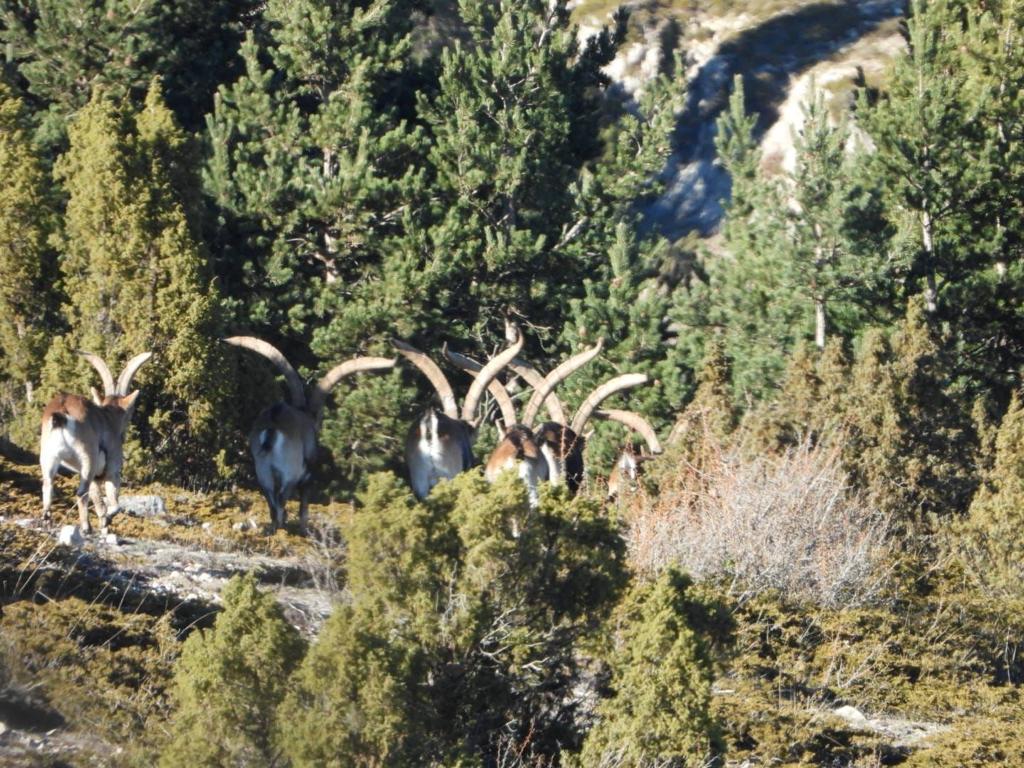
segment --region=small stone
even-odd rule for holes
[[[212,523],[210,522],[204,522],[201,526],[203,530],[208,531],[212,529]]]
[[[0,736],[1,736],[8,731],[8,727],[5,722],[0,721]]]
[[[104,538],[105,543],[111,546],[119,546],[120,542],[118,536],[114,533],[107,533]]]
[[[60,530],[58,534],[58,544],[78,548],[84,544],[84,538],[81,531],[77,525],[65,525]]]
[[[833,710],[833,714],[849,723],[852,726],[866,727],[868,723],[866,718],[859,710],[852,706],[846,705]]]
[[[138,517],[156,517],[166,515],[166,507],[164,499],[160,496],[154,495],[142,495],[140,496],[133,496],[121,497],[119,500],[120,504],[119,511]]]
[[[232,525],[233,530],[243,532],[251,530],[255,530],[255,526],[254,521],[250,520],[243,521],[236,523]]]

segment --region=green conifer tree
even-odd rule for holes
[[[627,595],[620,613],[615,648],[611,658],[612,692],[598,707],[598,720],[587,736],[577,764],[581,766],[648,765],[705,767],[723,748],[711,712],[712,661],[708,642],[694,622],[704,609],[689,593],[693,583],[686,577],[670,569],[652,584],[639,584]]]
[[[260,591],[252,574],[234,577],[222,592],[223,608],[211,630],[197,630],[186,640],[175,671],[174,694],[176,708],[171,724],[171,735],[159,761],[163,768],[243,766],[279,764],[277,709],[285,694],[290,674],[303,658],[305,644],[297,631],[287,622],[273,596]]]
[[[848,430],[844,443],[844,460],[856,484],[870,491],[876,504],[900,524],[913,525],[927,522],[932,515],[946,516],[966,509],[977,483],[974,456],[978,443],[970,417],[953,396],[950,386],[950,365],[937,332],[928,319],[921,302],[912,302],[906,318],[889,343],[882,331],[870,330],[862,340],[842,409]]]
[[[79,113],[69,133],[71,145],[56,169],[69,197],[62,243],[62,269],[67,298],[64,312],[70,331],[49,350],[44,381],[47,396],[58,389],[88,392],[88,366],[74,363],[69,351],[79,348],[100,354],[115,369],[140,351],[153,350],[156,358],[140,371],[137,382],[145,387],[135,419],[150,470],[167,479],[188,477],[191,482],[214,477],[215,464],[229,435],[218,419],[227,384],[215,351],[217,332],[217,298],[195,223],[189,220],[183,199],[188,199],[189,173],[185,139],[162,100],[159,86],[154,82],[142,111],[136,117],[99,94]]]
[[[949,288],[989,262],[979,208],[991,193],[993,167],[983,159],[991,157],[988,138],[978,126],[979,95],[967,86],[968,72],[962,57],[966,46],[960,5],[954,0],[914,0],[908,25],[908,53],[894,63],[883,97],[872,106],[863,98],[857,118],[874,143],[875,173],[883,189],[888,215],[898,228],[892,248],[903,262],[909,292],[920,292],[927,312],[935,313]]]
[[[988,595],[1020,599],[1023,595],[1024,557],[1018,533],[1024,521],[1024,408],[1019,394],[1015,393],[999,426],[996,437],[994,464],[972,500],[968,517],[953,527],[954,548],[961,553],[968,577]]]
[[[44,166],[30,140],[30,129],[23,103],[7,86],[0,86],[0,172],[5,180],[0,196],[0,381],[4,391],[2,408],[5,412],[2,422],[12,431],[7,436],[27,447],[36,439],[39,377],[52,320],[51,314],[57,301],[55,261],[47,240],[56,225],[55,205],[49,194]]]

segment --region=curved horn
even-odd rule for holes
[[[501,370],[521,351],[524,343],[524,337],[520,332],[516,341],[509,347],[487,362],[475,378],[464,400],[462,410],[462,420],[472,423],[478,403],[484,391]]]
[[[494,378],[488,385],[487,389],[495,399],[502,413],[502,419],[508,428],[518,423],[515,407],[504,385]],[[445,343],[443,350],[443,354],[452,364],[474,376],[483,369],[483,365],[463,355],[450,351]]]
[[[524,361],[517,359],[510,362],[508,367],[525,381],[535,391],[543,385],[543,377],[535,368]],[[564,426],[568,420],[563,407],[555,392],[551,391],[545,400],[544,405],[551,420]]]
[[[103,359],[96,354],[80,351],[77,353],[90,363],[100,375],[104,389],[104,394],[108,396],[113,396],[117,394],[117,389],[112,375],[109,368]]]
[[[647,444],[651,454],[661,454],[663,449],[655,432],[649,422],[637,413],[630,411],[608,409],[593,411],[593,417],[600,419],[613,421],[623,424],[641,435]]]
[[[345,377],[358,372],[392,369],[398,360],[392,358],[370,357],[356,357],[343,362],[333,368],[317,382],[310,395],[309,411],[317,415],[323,407],[327,397],[332,388]]]
[[[297,408],[304,409],[306,404],[305,389],[304,384],[295,370],[279,350],[267,342],[251,336],[235,336],[224,339],[226,343],[253,351],[263,356],[273,363],[284,376],[288,387],[292,404]]]
[[[540,407],[541,403],[545,401],[550,393],[559,383],[599,354],[603,346],[603,338],[599,338],[594,347],[574,355],[551,371],[544,379],[541,387],[535,389],[523,413],[523,423],[528,426],[532,426]]]
[[[571,427],[575,432],[580,433],[592,414],[599,404],[612,395],[620,391],[647,383],[649,379],[646,374],[632,373],[618,376],[606,382],[594,390],[587,398],[577,411],[573,419]]]
[[[118,378],[117,385],[117,394],[121,396],[127,395],[133,379],[139,368],[152,357],[153,353],[149,351],[137,355],[130,359],[121,372]]]
[[[434,387],[441,399],[442,408],[445,414],[451,418],[458,419],[458,409],[453,390],[440,368],[424,353],[400,340],[393,339],[391,343],[398,353],[404,357],[424,374]]]

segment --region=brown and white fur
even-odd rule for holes
[[[91,531],[86,496],[91,499],[102,529],[106,529],[109,518],[120,510],[119,495],[123,462],[123,441],[139,394],[138,390],[128,394],[127,390],[136,371],[153,353],[147,352],[133,358],[127,365],[116,383],[105,363],[95,355],[82,354],[98,370],[104,383],[105,394],[101,395],[93,388],[93,402],[77,395],[60,393],[47,404],[42,415],[40,441],[40,465],[42,477],[43,518],[49,520],[51,516],[53,481],[61,465],[75,471],[80,478],[76,492],[80,527],[84,534]]]
[[[505,430],[501,440],[488,459],[485,468],[485,478],[492,483],[505,471],[515,471],[526,486],[531,508],[539,504],[539,482],[549,479],[549,466],[537,439],[528,427],[521,425],[514,425]]]
[[[643,437],[647,445],[648,454],[639,453],[630,441],[620,454],[608,478],[607,495],[609,499],[615,498],[637,489],[639,479],[643,472],[643,465],[662,452],[662,447],[651,425],[639,415],[628,411],[607,410],[594,412],[594,416],[601,419],[615,421],[625,425]]]
[[[525,430],[539,450],[546,468],[544,476],[523,465],[521,476],[538,481],[544,478],[554,485],[565,484],[574,495],[583,482],[585,470],[583,429],[601,402],[619,391],[645,383],[648,378],[642,374],[622,374],[596,388],[579,408],[570,425],[565,424],[565,413],[554,392],[556,385],[600,354],[604,341],[599,339],[595,346],[573,356],[559,365],[543,378],[529,365],[520,361],[514,361],[511,368],[533,387],[533,393],[523,411],[523,419],[516,429]],[[506,437],[496,448],[492,458],[497,455],[506,456],[515,454],[516,446]],[[534,430],[533,423],[543,403],[555,420],[544,422]],[[531,499],[537,499],[536,488],[530,488]]]
[[[224,339],[227,343],[253,351],[267,358],[284,375],[291,401],[280,401],[259,413],[249,433],[249,443],[258,483],[270,509],[272,531],[284,526],[287,518],[286,504],[297,490],[300,494],[300,528],[305,532],[308,520],[309,485],[318,452],[318,434],[329,391],[343,378],[358,371],[385,370],[394,367],[395,359],[366,357],[354,358],[336,366],[308,389],[283,355],[269,343],[253,337],[237,336]]]
[[[432,383],[441,401],[442,409],[428,408],[410,428],[406,438],[405,457],[411,486],[416,497],[421,500],[427,497],[434,486],[443,479],[450,479],[474,466],[476,462],[472,450],[479,423],[476,411],[485,390],[498,391],[498,401],[509,407],[511,402],[507,393],[496,379],[497,375],[521,350],[524,340],[519,336],[511,345],[493,358],[485,365],[477,367],[474,379],[459,411],[452,387],[438,366],[427,355],[404,342],[393,341],[396,350],[419,370]]]

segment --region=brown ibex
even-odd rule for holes
[[[396,350],[426,376],[437,392],[441,401],[441,411],[431,405],[411,427],[406,438],[405,455],[411,486],[417,498],[424,499],[440,480],[452,478],[473,466],[475,461],[472,449],[479,424],[476,411],[485,390],[492,392],[506,416],[514,419],[514,409],[507,393],[496,379],[501,370],[519,353],[523,344],[522,336],[518,336],[514,343],[483,366],[479,366],[479,370],[465,398],[460,412],[451,386],[441,370],[426,354],[401,341],[393,341]]]
[[[267,342],[251,336],[236,336],[225,339],[226,343],[256,352],[270,361],[285,377],[290,401],[279,401],[259,414],[249,434],[249,442],[258,482],[270,509],[272,530],[283,527],[286,521],[286,504],[296,490],[300,492],[300,527],[304,532],[307,528],[309,483],[318,449],[318,435],[328,394],[343,378],[356,372],[391,369],[395,364],[394,358],[360,357],[348,360],[336,366],[307,389],[300,377],[281,352]]]
[[[54,478],[61,464],[78,473],[79,483],[76,491],[80,526],[84,534],[90,532],[86,495],[91,499],[102,529],[106,529],[108,519],[119,511],[119,494],[123,461],[123,441],[140,391],[128,392],[132,379],[140,367],[153,355],[150,351],[132,357],[115,382],[108,366],[99,356],[89,353],[80,353],[100,374],[104,386],[103,395],[92,387],[93,402],[74,394],[60,393],[47,404],[42,416],[40,442],[40,464],[42,477],[43,519],[50,519]],[[105,487],[101,494],[100,481]]]
[[[600,339],[595,346],[567,359],[543,378],[530,364],[514,359],[508,366],[534,390],[523,411],[522,419],[516,423],[509,415],[504,416],[506,424],[512,423],[489,458],[484,472],[490,480],[506,469],[515,469],[527,484],[531,502],[536,503],[538,482],[548,480],[553,484],[566,484],[572,493],[576,492],[583,480],[584,470],[582,430],[601,402],[617,392],[648,382],[644,374],[624,374],[614,378],[594,390],[581,406],[569,425],[563,407],[554,392],[556,386],[599,354],[604,343]],[[472,373],[480,367],[477,363],[460,355],[448,354],[450,362]],[[543,404],[552,419],[535,428],[533,424]]]
[[[635,489],[644,464],[662,452],[662,447],[654,430],[648,422],[636,413],[617,410],[595,411],[594,416],[601,419],[613,421],[623,424],[639,434],[647,444],[648,454],[638,453],[630,442],[619,455],[609,476],[607,492],[608,498],[618,497],[625,489]]]

